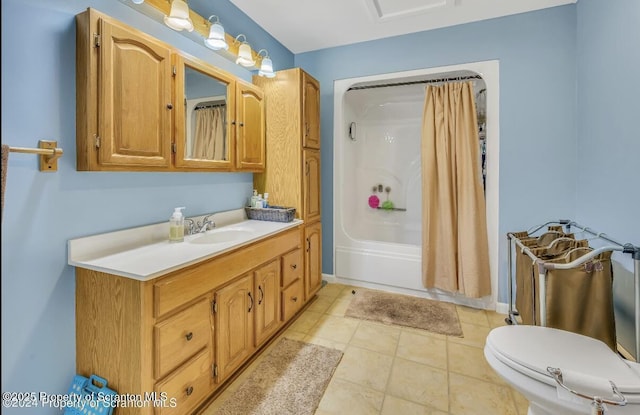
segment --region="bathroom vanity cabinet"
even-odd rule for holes
[[[303,266],[303,226],[299,225],[158,278],[143,281],[84,268],[76,268],[76,352],[77,372],[85,375],[98,374],[108,380],[108,385],[120,394],[166,393],[168,400],[163,407],[151,405],[143,408],[117,408],[117,414],[189,414],[199,408],[290,320],[296,315],[311,297],[304,295]],[[170,398],[175,398],[175,408],[171,404]]]
[[[321,204],[320,123],[319,82],[299,67],[276,72],[276,76],[272,78],[254,76],[253,82],[261,88],[268,103],[266,109],[267,131],[267,155],[268,163],[263,173],[254,175],[254,187],[261,193],[268,192],[271,205],[295,207],[297,216],[305,221],[305,287],[307,296],[312,295],[321,287]]]
[[[263,171],[265,164],[265,113],[263,94],[259,88],[95,10],[90,8],[76,16],[76,117],[77,169],[85,171]],[[209,109],[215,105],[220,110],[205,122],[196,120],[194,109]]]

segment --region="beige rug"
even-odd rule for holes
[[[326,388],[343,354],[340,350],[283,338],[274,347],[268,356],[257,367],[246,382],[222,404],[216,415],[295,415],[314,414],[318,406]]]
[[[417,297],[366,289],[357,289],[344,316],[355,318],[422,329],[437,333],[454,336],[463,337],[462,331],[455,305],[450,303],[436,301]]]

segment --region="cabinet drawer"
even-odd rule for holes
[[[242,247],[186,270],[181,270],[160,279],[154,283],[154,316],[157,318],[184,304],[193,300],[216,288],[228,283],[235,278],[296,248],[301,246],[301,227],[296,227],[247,246]]]
[[[211,359],[208,350],[204,350],[193,359],[164,381],[156,384],[156,392],[160,393],[164,392],[169,399],[175,398],[175,405],[169,405],[174,402],[168,400],[164,406],[156,408],[156,415],[185,414],[190,413],[195,406],[202,402],[205,397],[212,391],[212,376]]]
[[[212,330],[210,320],[210,302],[208,298],[204,298],[182,312],[155,325],[154,329],[156,353],[155,360],[155,375],[156,379],[163,377],[212,341]]]
[[[282,317],[284,322],[287,322],[301,307],[303,303],[303,282],[301,278],[299,278],[288,287],[282,291]]]
[[[298,249],[286,254],[282,257],[282,287],[286,287],[295,280],[302,277],[303,273],[303,257],[301,249]]]

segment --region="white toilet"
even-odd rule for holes
[[[546,368],[558,368],[572,374],[584,374],[584,379],[596,379],[608,385],[607,380],[613,382],[627,401],[626,406],[605,405],[605,415],[640,415],[640,364],[622,359],[604,343],[596,339],[565,331],[545,327],[522,325],[494,328],[487,337],[484,353],[488,362],[503,379],[527,398],[530,403],[528,415],[577,415],[592,414],[591,400],[577,397],[561,389],[558,393],[557,382]]]

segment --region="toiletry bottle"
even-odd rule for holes
[[[176,207],[169,221],[169,242],[173,243],[176,242],[184,242],[184,217],[182,211],[186,207]]]
[[[254,208],[256,207],[256,203],[258,198],[258,194],[256,189],[254,189],[253,192],[253,194],[250,201],[250,207]]]
[[[269,193],[265,192],[263,198],[263,208],[268,208],[269,206],[268,201]]]
[[[259,194],[256,203],[256,207],[258,208],[262,208],[264,207],[264,203],[263,199],[262,194]]]

